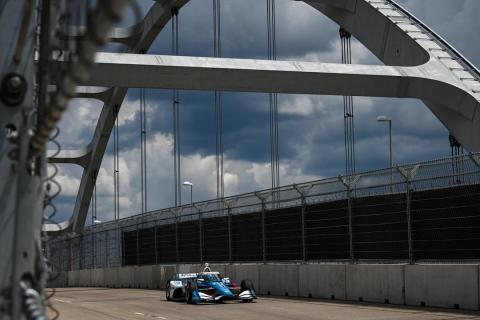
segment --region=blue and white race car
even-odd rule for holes
[[[240,286],[235,282],[226,277],[222,277],[219,272],[211,272],[208,265],[203,272],[199,273],[177,274],[168,281],[166,287],[166,299],[170,301],[185,301],[194,304],[202,302],[222,302],[228,300],[233,300],[246,302],[250,302],[257,298],[255,289],[251,280],[242,280]]]

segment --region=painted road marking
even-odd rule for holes
[[[147,314],[138,312],[134,312],[135,315],[143,316],[153,318],[165,320],[169,320],[167,318],[160,316],[156,316],[151,314]]]
[[[72,301],[65,300],[54,298],[54,300],[59,302],[66,303],[72,303]]]

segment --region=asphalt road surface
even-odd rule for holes
[[[168,320],[180,320],[203,319],[207,320],[228,319],[247,319],[280,320],[284,319],[344,320],[417,320],[476,319],[480,320],[480,313],[436,309],[399,307],[361,303],[334,302],[325,300],[272,297],[261,297],[254,303],[243,303],[231,302],[220,304],[187,305],[183,302],[166,302],[163,291],[134,289],[78,288],[57,289],[55,296],[51,300],[54,306],[60,313],[60,319],[78,320],[82,319],[94,319],[103,320],[118,319],[151,320],[155,319]]]

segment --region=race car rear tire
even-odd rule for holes
[[[241,288],[242,292],[248,290],[254,289],[253,282],[250,280],[242,280],[241,283]]]
[[[197,291],[197,287],[196,283],[194,283],[190,281],[187,282],[186,291],[186,301],[189,305],[190,304],[194,303],[193,298],[193,293],[196,289]]]
[[[170,295],[170,284],[167,284],[166,289],[166,299],[167,301],[171,301],[172,299]]]

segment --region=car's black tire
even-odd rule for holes
[[[172,299],[170,295],[170,286],[169,282],[166,286],[166,299],[167,301],[171,301]]]
[[[189,281],[187,282],[186,291],[186,301],[189,305],[190,304],[194,303],[193,298],[193,293],[196,289],[197,291],[197,287],[196,283],[192,282],[193,281]]]
[[[241,283],[241,288],[242,292],[248,290],[254,289],[253,282],[250,280],[242,280]]]

